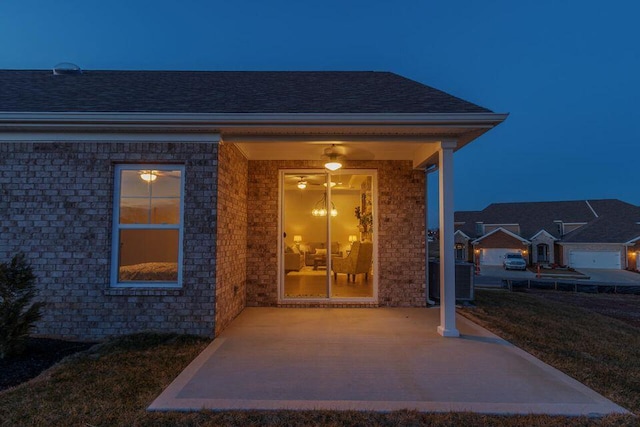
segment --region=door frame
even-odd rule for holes
[[[351,303],[357,305],[374,303],[378,303],[378,236],[379,232],[378,221],[378,169],[365,169],[347,168],[341,169],[337,172],[333,172],[320,168],[280,168],[278,172],[278,208],[277,229],[278,233],[277,248],[277,286],[278,304],[294,305],[298,304],[305,305],[322,303],[323,304],[338,304],[343,305]],[[292,175],[325,174],[332,176],[346,173],[353,174],[372,175],[372,182],[373,234],[372,241],[373,245],[372,272],[370,280],[373,280],[373,296],[364,298],[331,298],[331,257],[327,256],[327,297],[321,298],[284,298],[284,261],[283,257],[284,251],[284,229],[283,225],[284,217],[284,180],[285,174]],[[327,214],[327,242],[331,243],[331,225],[330,216]],[[328,185],[327,194],[327,204],[331,204],[331,189]]]

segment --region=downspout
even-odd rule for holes
[[[425,204],[424,202],[425,210],[425,291],[426,301],[428,305],[434,305],[437,303],[435,301],[430,299],[429,292],[430,294],[429,267],[429,239],[428,232],[429,228],[428,215],[428,174],[433,171],[437,170],[437,165],[426,166],[424,170],[425,172]]]

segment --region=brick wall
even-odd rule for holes
[[[464,245],[464,254],[465,258],[464,261],[473,262],[473,245],[471,244],[469,239],[468,239],[459,233],[454,235],[454,243],[456,244],[460,244]]]
[[[640,270],[640,262],[638,262],[640,250],[640,240],[633,246],[628,247],[627,254],[627,268],[633,270]]]
[[[424,247],[425,234],[424,225],[424,172],[413,170],[411,162],[401,161],[354,161],[345,166],[350,169],[376,169],[378,173],[378,288],[379,304],[385,306],[425,306],[424,271],[425,256]],[[248,198],[247,281],[247,306],[272,306],[277,304],[278,178],[278,170],[288,168],[303,169],[307,168],[324,169],[320,161],[249,161]]]
[[[484,248],[513,248],[517,250],[524,250],[529,248],[525,245],[521,241],[501,231],[499,231],[481,240],[476,246],[481,249]]]
[[[548,261],[545,262],[551,263],[555,262],[555,255],[554,246],[555,240],[549,236],[543,233],[541,234],[532,241],[531,248],[531,258],[533,263],[538,263],[538,253],[537,246],[540,244],[546,244],[548,248]]]
[[[78,339],[93,339],[145,330],[154,330],[212,335],[214,324],[216,197],[214,186],[217,170],[217,147],[208,144],[75,142],[71,143],[0,143],[0,260],[7,260],[18,251],[24,251],[38,278],[38,298],[47,304],[35,333]],[[118,163],[179,163],[185,165],[185,178],[183,288],[178,290],[141,289],[135,290],[110,288],[111,235],[114,181],[114,165]]]
[[[218,168],[218,204],[216,282],[215,309],[216,325],[215,331],[217,336],[242,310],[246,304],[246,270],[247,226],[247,192],[248,162],[235,146],[228,144],[224,144],[219,147]]]

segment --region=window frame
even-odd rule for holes
[[[182,288],[182,279],[184,219],[185,175],[185,166],[181,164],[116,164],[114,172],[113,208],[111,262],[111,276],[110,287],[115,288]],[[120,224],[120,215],[121,183],[122,171],[137,171],[144,170],[167,171],[180,171],[179,223],[175,224]],[[120,230],[164,230],[178,230],[178,244],[177,281],[119,281]]]

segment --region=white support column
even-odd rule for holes
[[[440,142],[439,157],[439,222],[440,244],[440,324],[437,329],[438,333],[444,337],[456,337],[460,335],[456,327],[455,298],[455,263],[454,240],[454,216],[453,151],[457,144],[456,140]]]

